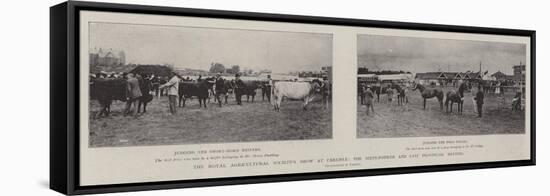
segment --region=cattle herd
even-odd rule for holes
[[[228,103],[228,97],[233,95],[238,105],[242,105],[241,97],[246,96],[246,102],[254,102],[256,91],[260,90],[264,101],[266,97],[268,102],[273,104],[273,109],[279,112],[281,103],[283,99],[303,101],[303,109],[306,110],[306,106],[311,102],[316,95],[321,95],[328,108],[328,101],[331,87],[330,83],[325,77],[324,81],[316,79],[309,82],[297,81],[273,81],[269,79],[247,80],[245,81],[238,79],[227,80],[220,76],[203,78],[201,77],[195,80],[175,75],[179,78],[178,89],[178,107],[185,107],[187,99],[197,98],[200,107],[206,108],[212,97],[219,107]],[[119,77],[108,77],[98,74],[92,76],[89,84],[90,100],[97,100],[100,106],[99,112],[93,117],[98,118],[102,116],[108,116],[111,111],[111,105],[113,101],[120,101],[125,102],[129,100],[128,92],[127,80],[125,76]],[[136,109],[138,113],[147,111],[147,104],[152,101],[154,96],[160,97],[165,94],[165,90],[158,87],[167,82],[166,78],[136,74],[142,96],[137,99],[138,105]]]

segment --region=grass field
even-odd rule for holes
[[[320,139],[332,139],[332,122],[330,109],[324,110],[320,102],[309,103],[307,112],[302,110],[301,101],[283,101],[280,112],[274,111],[271,105],[266,101],[261,101],[261,97],[256,96],[255,103],[248,103],[244,101],[242,106],[237,106],[232,95],[230,96],[229,103],[220,108],[211,100],[207,109],[199,108],[197,99],[189,99],[185,108],[178,108],[178,112],[175,116],[169,113],[167,97],[155,98],[148,106],[147,113],[140,115],[136,118],[123,116],[125,103],[119,101],[113,103],[110,116],[97,119],[90,118],[90,134],[89,147],[139,146],[154,145],[215,143],[266,141]],[[93,100],[90,104],[91,111],[90,116],[98,109],[98,102]]]
[[[440,110],[439,103],[436,98],[427,100],[427,108],[423,111],[423,101],[418,91],[411,92],[410,89],[408,95],[409,103],[407,106],[397,106],[395,100],[392,108],[387,102],[386,95],[380,95],[380,103],[374,103],[375,114],[366,115],[366,107],[359,103],[357,109],[357,137],[362,138],[408,137],[448,136],[465,135],[509,134],[516,134],[525,133],[525,111],[512,111],[510,103],[512,95],[508,95],[505,104],[501,105],[496,96],[492,94],[486,94],[483,109],[483,118],[478,118],[475,112],[471,93],[466,93],[465,96],[463,115],[456,114],[456,103],[453,109],[453,113],[446,113]]]

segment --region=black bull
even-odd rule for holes
[[[247,98],[247,102],[249,102],[251,97],[251,102],[254,102],[254,99],[256,94],[256,90],[260,88],[261,88],[261,82],[257,81],[243,81],[239,84],[234,84],[235,88],[235,93],[236,99],[238,104],[241,104],[241,97],[245,94]]]
[[[214,83],[212,81],[206,80],[201,80],[203,81],[193,82],[185,81],[179,83],[178,93],[179,97],[179,104],[178,102],[179,107],[185,107],[187,97],[188,98],[196,97],[198,98],[200,107],[202,107],[204,102],[204,107],[207,108],[206,101],[209,97],[209,90],[213,88]]]
[[[94,79],[90,84],[90,99],[99,101],[100,107],[100,111],[98,112],[96,117],[99,117],[103,115],[108,116],[111,111],[110,107],[113,100],[116,100],[126,102],[127,100],[127,81],[124,79],[113,79],[109,78],[107,79]],[[140,80],[140,89],[142,92],[142,96],[138,100],[139,102],[138,113],[142,104],[144,109],[143,111],[146,112],[146,104],[152,100],[152,95],[149,94],[150,86],[150,82],[146,81]]]

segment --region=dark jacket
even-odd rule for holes
[[[477,104],[480,105],[484,103],[484,95],[483,91],[478,91],[476,94],[475,99]]]
[[[218,92],[225,92],[226,90],[225,84],[225,80],[223,78],[219,77],[220,78],[215,79],[215,91]]]

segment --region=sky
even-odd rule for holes
[[[187,68],[209,70],[211,62],[218,62],[224,64],[227,68],[233,65],[239,65],[241,69],[246,68],[258,71],[262,69],[269,69],[276,73],[287,73],[291,71],[320,71],[322,66],[332,66],[332,34],[298,33],[227,29],[203,28],[186,27],[104,23],[90,23],[89,34],[90,49],[97,48],[120,50],[125,51],[127,63],[144,64],[171,64],[178,68]]]
[[[521,44],[494,42],[455,40],[427,38],[421,38],[390,36],[368,35],[358,35],[358,65],[366,67],[370,70],[397,70],[410,71],[414,73],[442,71],[460,72],[464,72],[469,70],[477,72],[481,63],[481,68],[483,72],[488,71],[490,75],[495,72],[500,71],[506,74],[513,74],[512,65],[525,64],[526,60],[526,44]]]

